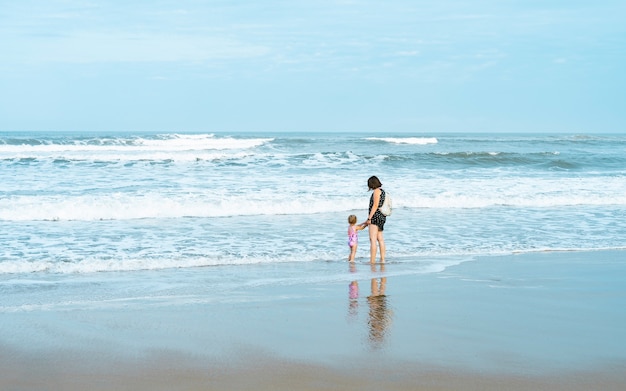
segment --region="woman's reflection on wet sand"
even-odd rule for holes
[[[369,309],[368,323],[369,331],[369,341],[372,348],[378,349],[383,347],[388,329],[391,323],[391,312],[388,305],[386,291],[387,277],[371,278],[371,294],[367,298]],[[376,264],[372,264],[371,267],[373,273],[385,271],[385,265],[380,263],[378,271]]]
[[[387,277],[381,277],[377,278],[372,278],[370,282],[370,294],[367,298],[368,306],[368,317],[367,321],[368,329],[368,342],[373,349],[379,349],[383,347],[385,342],[385,338],[391,322],[392,314],[388,304],[386,293]],[[348,319],[352,321],[358,318],[359,294],[359,284],[357,280],[352,280],[349,285],[349,296]],[[385,264],[371,264],[371,270],[373,274],[385,272]],[[351,262],[350,269],[351,274],[356,272],[356,265]]]

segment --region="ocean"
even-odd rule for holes
[[[366,219],[369,196],[366,179],[375,174],[393,199],[394,210],[385,227],[388,274],[432,274],[481,256],[557,251],[625,250],[626,244],[626,135],[452,134],[267,133],[174,133],[2,132],[0,138],[0,290],[3,296],[0,312],[16,312],[83,307],[158,304],[234,299],[235,287],[269,284],[312,283],[356,278],[346,272],[348,215],[355,214],[360,222]],[[356,260],[359,265],[369,263],[368,231],[362,231]],[[250,300],[242,294],[236,300]]]

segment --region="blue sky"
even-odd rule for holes
[[[241,131],[350,131],[434,133],[447,132],[560,132],[583,133],[626,132],[626,2],[622,0],[582,1],[578,0],[372,1],[350,0],[255,1],[145,0],[108,1],[50,0],[0,0],[0,131],[25,130],[228,132]]]

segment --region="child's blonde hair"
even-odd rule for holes
[[[357,220],[357,217],[354,215],[350,215],[348,218],[349,225],[350,224],[356,224]]]

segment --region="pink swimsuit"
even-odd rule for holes
[[[349,247],[352,247],[358,243],[358,234],[356,229],[352,226],[350,226],[348,230],[348,243]]]

